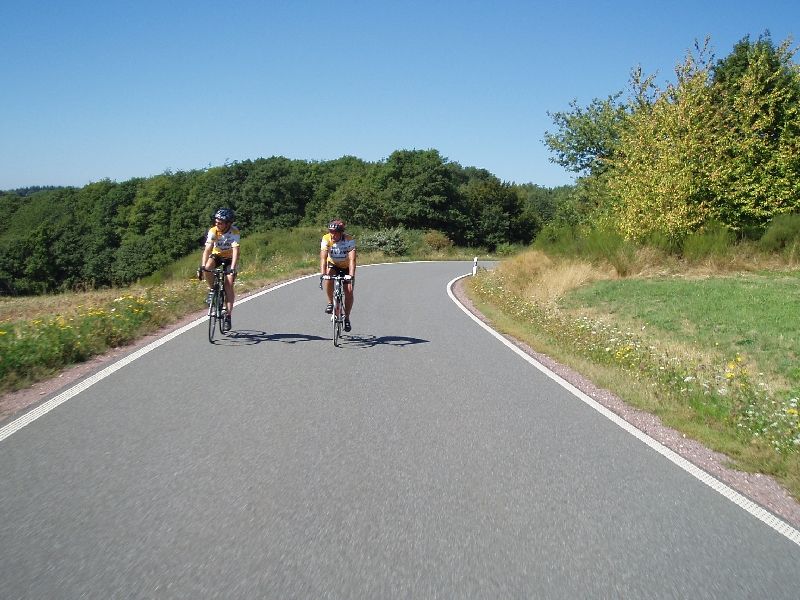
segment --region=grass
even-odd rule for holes
[[[178,260],[131,287],[66,293],[35,297],[0,297],[0,393],[17,390],[52,376],[61,370],[118,346],[123,345],[204,308],[205,284],[196,279],[196,271],[200,258],[199,248],[196,253]],[[264,288],[271,283],[318,271],[320,230],[311,226],[252,234],[242,240],[242,258],[236,283],[236,295]],[[425,243],[426,232],[406,231],[412,256],[386,256],[380,252],[359,252],[359,264],[417,259],[437,260],[446,259],[471,260],[477,251],[442,246],[440,237],[434,237],[436,248]]]
[[[639,276],[620,278],[611,266],[570,258],[555,258],[534,250],[507,260],[495,272],[482,272],[469,283],[473,300],[501,329],[579,371],[623,398],[627,403],[660,416],[666,424],[730,457],[738,468],[773,475],[800,499],[800,417],[798,410],[800,388],[796,360],[800,346],[798,276],[796,271],[747,271],[734,276],[727,265],[721,274],[711,275],[709,265],[670,264],[668,269],[649,258],[647,267],[634,265]]]
[[[620,325],[630,328],[639,328],[650,339],[690,346],[701,354],[734,356],[738,354],[757,371],[780,387],[790,388],[800,380],[800,319],[795,317],[800,314],[800,272],[782,273],[743,274],[738,277],[645,279],[601,281],[592,286],[576,290],[565,299],[562,307],[586,312],[588,306],[598,313],[612,315]]]

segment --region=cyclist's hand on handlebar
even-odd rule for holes
[[[202,280],[203,278],[203,273],[204,269],[203,266],[199,266],[197,270],[197,276],[198,280]]]
[[[344,275],[344,280],[347,281],[352,281],[354,278],[355,277],[348,274],[346,275]]]

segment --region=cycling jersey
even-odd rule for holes
[[[346,269],[348,266],[348,255],[351,251],[355,250],[356,242],[354,238],[347,234],[343,234],[340,240],[336,243],[333,239],[332,234],[328,233],[322,237],[321,246],[321,250],[328,250],[327,260],[328,264]]]
[[[226,258],[231,258],[233,253],[233,247],[239,247],[240,232],[237,227],[231,225],[227,231],[223,233],[215,225],[209,229],[206,240],[206,244],[213,243],[211,255]]]

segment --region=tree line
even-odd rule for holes
[[[610,229],[633,241],[657,241],[676,248],[691,233],[712,226],[722,226],[744,238],[758,236],[777,215],[800,213],[800,68],[792,61],[796,51],[788,40],[776,45],[767,31],[754,42],[747,35],[736,44],[729,56],[716,60],[708,39],[695,45],[675,68],[675,81],[659,87],[653,75],[645,75],[640,68],[632,70],[628,95],[618,92],[580,107],[574,100],[567,111],[550,114],[556,129],[545,133],[545,141],[556,163],[580,175],[570,208],[560,213],[572,223]]]
[[[199,250],[215,209],[225,205],[236,210],[238,224],[245,233],[304,225],[322,225],[337,216],[349,223],[373,230],[400,227],[440,231],[456,244],[494,249],[501,244],[528,244],[542,225],[552,218],[561,197],[569,193],[569,187],[550,189],[531,184],[519,185],[502,182],[488,170],[458,165],[432,150],[397,150],[381,162],[367,162],[351,156],[329,161],[306,161],[275,157],[243,161],[207,169],[163,174],[120,182],[104,180],[78,188],[28,188],[0,193],[0,209],[7,222],[0,235],[0,294],[31,294],[129,284],[190,253]]]

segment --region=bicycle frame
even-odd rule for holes
[[[346,278],[342,275],[336,275],[330,276],[326,275],[321,278],[333,281],[333,311],[331,317],[333,328],[333,340],[334,346],[339,347],[343,329],[345,316],[344,282]]]
[[[214,273],[214,278],[212,298],[209,308],[209,313],[208,334],[209,342],[214,343],[215,332],[218,326],[220,334],[226,334],[228,330],[226,326],[225,315],[226,308],[225,279],[226,272],[224,268],[220,267],[212,270],[206,269],[203,270]]]

